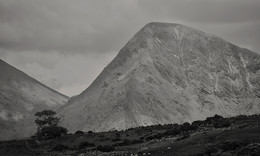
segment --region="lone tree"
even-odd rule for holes
[[[36,139],[43,140],[47,140],[59,137],[65,134],[67,134],[67,129],[63,127],[59,126],[61,118],[56,115],[58,114],[54,111],[50,110],[43,110],[45,111],[38,112],[35,114],[36,118],[35,123],[38,125],[36,135]]]

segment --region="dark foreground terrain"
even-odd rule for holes
[[[203,121],[195,121],[191,124],[187,123],[180,125],[176,124],[160,125],[133,128],[123,131],[113,131],[96,133],[90,132],[83,132],[79,131],[74,134],[70,134],[51,140],[40,142],[33,139],[20,140],[4,141],[0,142],[0,155],[8,156],[13,155],[67,155],[81,155],[79,156],[92,155],[149,155],[153,156],[162,155],[170,156],[175,155],[224,155],[228,156],[235,155],[260,155],[260,115],[244,116],[243,115],[229,118],[222,118],[221,116],[215,115],[214,117],[210,117]]]

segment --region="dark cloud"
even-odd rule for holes
[[[5,1],[1,0],[0,3],[0,47],[10,50],[17,51],[33,50],[44,51],[80,52],[90,51],[95,52],[107,52],[118,49],[120,44],[122,47],[122,38],[129,37],[129,26],[131,27],[130,21],[124,17],[124,11],[121,5],[122,3],[119,1],[115,3],[110,3],[110,1],[80,1],[58,0],[53,1],[33,0],[11,0]],[[118,11],[114,11],[117,7],[121,7]]]
[[[93,1],[85,0],[78,0],[74,1],[68,0],[55,0],[51,1],[37,0],[0,0],[0,47],[10,50],[17,51],[35,50],[42,51],[81,52],[91,51],[92,52],[107,52],[120,49],[124,44],[140,27],[148,22],[157,20],[162,21],[168,20],[172,22],[179,21],[186,23],[235,23],[260,21],[260,5],[259,0],[220,0],[216,1],[210,0],[186,0],[178,1],[166,0],[162,1],[158,0],[134,0],[128,1],[116,0],[112,1],[100,0]]]
[[[216,23],[226,23],[256,21],[260,21],[260,4],[259,0],[200,0],[184,0],[180,1],[164,0],[163,2],[158,0],[143,0],[139,1],[140,5],[151,14],[158,17],[162,18],[167,17],[175,19],[179,19],[187,21],[191,21],[197,23],[203,22]]]
[[[179,23],[199,29],[208,33],[214,34],[226,40],[238,45],[260,53],[260,0],[0,0],[0,57],[15,66],[52,87],[66,94],[71,95],[79,93],[89,85],[98,74],[133,35],[146,24],[153,21],[164,22]],[[94,73],[90,78],[88,73]],[[73,73],[67,73],[69,69]]]

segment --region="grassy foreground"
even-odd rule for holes
[[[228,118],[222,118],[221,116],[215,115],[214,117],[210,117],[203,121],[194,121],[192,124],[186,123],[180,125],[176,124],[158,125],[143,127],[137,127],[122,131],[114,131],[94,133],[92,132],[83,132],[79,131],[74,134],[69,134],[55,139],[42,142],[39,142],[33,139],[22,140],[0,141],[0,155],[10,156],[15,155],[27,156],[28,155],[78,155],[82,156],[95,155],[147,155],[156,156],[164,155],[168,156],[183,155],[197,155],[195,156],[205,155],[260,155],[260,115],[243,116],[245,115]]]

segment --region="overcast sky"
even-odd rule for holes
[[[199,29],[208,33],[214,34],[230,42],[259,53],[260,51],[260,0],[0,0],[0,58],[19,69],[47,85],[66,95],[71,96],[78,94],[85,90],[103,69],[115,56],[118,52],[134,34],[146,24],[153,21],[162,22],[179,23]]]

